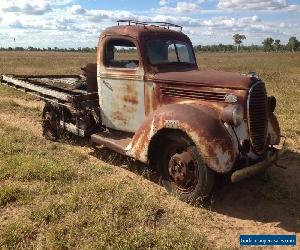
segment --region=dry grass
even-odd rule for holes
[[[298,197],[300,189],[299,178],[291,177],[300,175],[297,165],[299,161],[299,111],[300,54],[269,54],[209,54],[197,55],[201,68],[209,68],[246,73],[255,69],[266,81],[269,92],[278,98],[277,114],[283,131],[289,138],[291,152],[279,163],[291,165],[292,169],[284,173],[276,169],[266,175],[235,185],[228,185],[216,191],[208,208],[192,207],[166,194],[163,189],[133,172],[118,166],[123,165],[131,169],[134,164],[111,151],[102,149],[94,151],[85,142],[68,137],[57,143],[48,142],[40,136],[40,119],[41,103],[34,98],[7,87],[0,86],[0,248],[8,249],[25,248],[37,248],[60,249],[76,248],[145,249],[151,248],[162,249],[203,249],[219,247],[220,249],[237,247],[239,243],[238,237],[240,233],[281,233],[300,232],[300,201]],[[95,54],[42,52],[0,52],[0,73],[13,74],[78,74],[80,66],[88,62],[95,62]]]
[[[32,74],[30,75],[39,74],[76,74],[80,73],[80,67],[84,65],[89,62],[96,62],[96,55],[93,53],[79,53],[49,52],[6,52],[0,51],[0,74]]]

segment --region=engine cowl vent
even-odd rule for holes
[[[252,147],[255,153],[261,154],[265,151],[265,147],[267,131],[267,96],[266,91],[265,84],[261,82],[258,82],[251,87],[248,98],[248,120],[249,134]]]
[[[224,102],[225,100],[226,93],[214,92],[199,90],[195,89],[183,88],[171,87],[165,86],[161,86],[161,90],[163,95],[166,96],[182,98],[191,99],[199,99],[211,101],[215,101]]]

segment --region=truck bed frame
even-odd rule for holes
[[[71,87],[73,82],[74,83],[81,78],[77,75],[40,75],[36,76],[28,75],[2,75],[0,78],[0,82],[5,85],[21,90],[27,93],[38,97],[46,101],[53,102],[58,104],[64,106],[77,109],[83,108],[89,106],[99,106],[98,97],[98,93],[88,93],[85,91],[80,90],[76,90]]]

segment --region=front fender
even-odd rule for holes
[[[272,145],[278,145],[280,143],[280,139],[281,133],[279,124],[277,119],[274,113],[270,113],[268,119],[268,130],[269,144]]]
[[[216,172],[223,173],[230,171],[236,159],[236,154],[234,150],[234,145],[231,137],[224,126],[219,119],[219,114],[216,110],[204,105],[192,104],[170,104],[161,107],[154,112],[144,121],[142,125],[136,133],[127,149],[127,154],[143,162],[148,162],[148,151],[151,140],[160,130],[167,128],[180,130],[184,132],[190,137],[197,147],[207,166]]]

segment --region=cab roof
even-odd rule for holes
[[[139,25],[122,25],[110,27],[106,29],[101,33],[101,37],[110,36],[127,36],[133,38],[137,40],[144,40],[148,38],[165,38],[176,39],[185,41],[190,42],[190,40],[187,35],[186,35],[181,32],[171,29],[156,26],[148,25],[143,25],[137,24]]]

